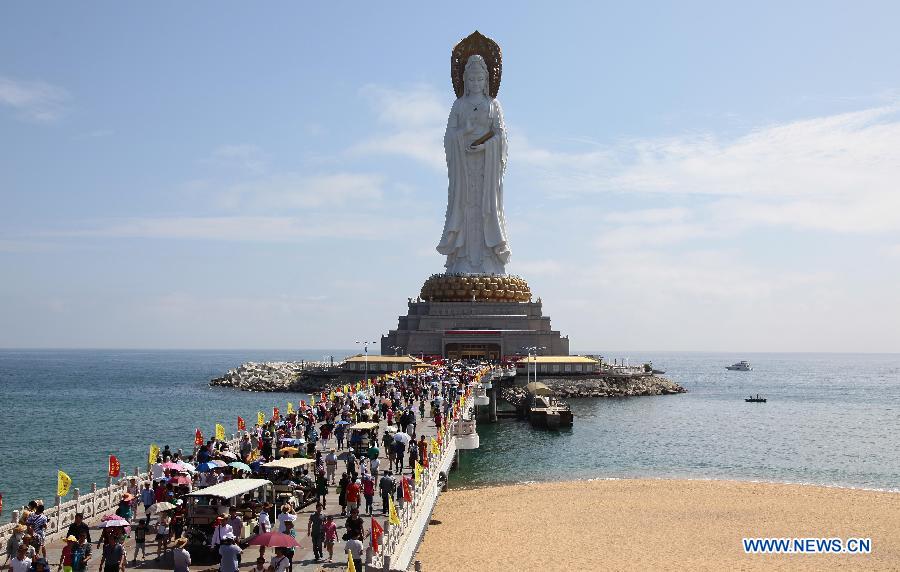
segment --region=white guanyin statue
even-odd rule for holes
[[[483,55],[465,55],[464,69],[454,77],[458,97],[452,106],[444,139],[444,143],[449,181],[448,202],[443,233],[436,250],[446,256],[446,272],[450,274],[492,274],[503,275],[510,256],[510,252],[503,203],[503,178],[507,161],[507,136],[500,103],[494,96],[499,85],[499,47],[490,72]]]

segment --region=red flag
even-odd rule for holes
[[[198,427],[195,431],[195,437],[194,441],[195,445],[199,447],[203,445],[203,436],[201,431]]]
[[[241,431],[245,430],[246,424],[245,426],[245,422],[243,418],[239,416],[237,420],[237,427],[239,431]]]
[[[379,544],[383,535],[383,528],[377,521],[373,516],[371,522],[371,544],[373,551],[377,553],[379,548]]]
[[[273,416],[272,414],[273,419],[277,419],[276,420],[280,418],[280,413],[278,407],[273,407]]]
[[[118,477],[120,472],[120,464],[118,460],[115,455],[110,455],[108,463],[108,475],[111,477]]]
[[[402,487],[404,500],[407,502],[412,502],[412,496],[409,484],[409,479],[406,477],[402,477]]]
[[[305,408],[305,404],[304,400],[300,400],[300,408],[301,410]]]
[[[321,395],[322,400],[325,401],[327,399],[326,394],[325,392],[322,392]]]

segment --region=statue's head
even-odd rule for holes
[[[481,93],[486,96],[488,95],[488,88],[489,78],[487,66],[482,56],[477,54],[469,57],[465,66],[464,73],[464,78],[465,94]]]

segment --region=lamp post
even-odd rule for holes
[[[365,380],[367,381],[369,377],[368,374],[368,345],[378,343],[375,341],[367,341],[356,341],[355,344],[361,344],[364,346],[365,360]]]
[[[532,346],[530,347],[523,347],[520,349],[527,351],[528,358],[527,359],[527,363],[531,361],[533,355],[534,359],[534,381],[537,382],[537,375],[538,371],[536,358],[540,350],[546,350],[547,348],[543,346]],[[527,383],[531,379],[530,375],[530,371],[526,368],[527,379]]]

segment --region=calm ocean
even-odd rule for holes
[[[463,454],[461,469],[450,478],[453,485],[477,485],[504,482],[635,476],[750,479],[889,489],[900,489],[900,354],[742,354],[595,352],[610,356],[627,355],[634,363],[648,359],[689,390],[688,394],[656,397],[572,400],[576,426],[565,432],[534,431],[525,423],[511,420],[479,425],[481,449]],[[115,453],[128,473],[145,464],[149,443],[190,449],[195,427],[210,435],[217,421],[234,433],[238,414],[252,423],[257,411],[306,398],[299,394],[258,394],[208,388],[207,381],[244,361],[338,358],[353,352],[346,350],[224,351],[0,350],[0,401],[8,429],[0,448],[0,489],[4,502],[4,520],[14,508],[36,497],[52,502],[58,468],[67,472],[82,491],[105,481],[107,455]],[[741,359],[752,361],[753,372],[726,372],[725,366]],[[752,393],[767,396],[767,404],[746,404],[742,398]]]

